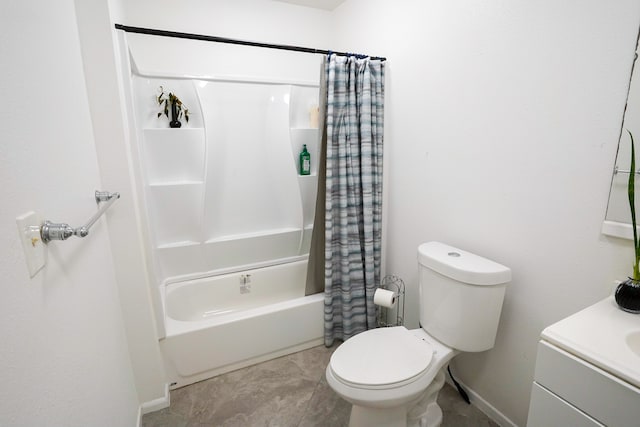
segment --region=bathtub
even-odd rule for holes
[[[307,260],[165,285],[163,298],[166,335],[160,342],[170,387],[176,388],[247,366],[319,345],[323,343],[323,294],[304,296]]]

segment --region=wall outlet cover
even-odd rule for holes
[[[31,278],[32,278],[43,268],[46,263],[46,254],[45,245],[40,236],[40,229],[42,222],[39,216],[35,213],[31,211],[17,217],[16,220],[18,231],[25,255],[28,270]]]

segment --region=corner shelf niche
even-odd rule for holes
[[[203,193],[205,170],[204,160],[206,152],[204,127],[196,128],[146,128],[142,130],[143,152],[147,182],[146,189],[152,226],[155,231],[155,245],[158,249],[160,258],[169,258],[163,257],[162,252],[190,252],[183,257],[192,260],[194,254],[185,248],[198,244],[202,220]],[[180,265],[169,260],[167,266],[172,272],[176,269],[171,265]]]
[[[307,178],[311,176],[317,176],[318,164],[318,155],[319,151],[318,146],[318,128],[297,128],[290,128],[290,135],[292,147],[292,151],[299,177],[303,178]],[[299,164],[299,155],[302,150],[304,144],[306,144],[311,157],[311,175],[300,175]]]
[[[320,133],[318,127],[318,115],[313,113],[319,107],[319,88],[315,86],[293,86],[291,91],[290,114],[290,126],[289,130],[293,159],[298,175],[298,184],[301,197],[303,215],[302,219],[300,239],[298,247],[298,255],[306,255],[310,249],[317,194],[319,160],[320,156]],[[311,162],[311,175],[300,175],[299,155],[305,143],[310,154]]]
[[[147,182],[152,185],[181,182],[203,182],[204,176],[205,138],[204,128],[166,129],[155,129],[143,129],[143,147],[147,176]]]
[[[318,172],[320,152],[319,147],[319,130],[316,128],[300,127],[293,127],[289,129],[294,159],[298,173],[298,183],[300,190],[303,208],[303,232],[300,244],[299,254],[305,254],[309,252],[315,211],[315,207],[317,195]],[[305,143],[311,156],[311,175],[300,175],[299,166],[299,155]]]

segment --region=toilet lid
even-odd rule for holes
[[[359,334],[345,341],[333,354],[330,361],[330,365],[333,372],[337,377],[345,382],[363,386],[379,386],[390,385],[406,381],[419,375],[429,367],[433,356],[433,349],[430,344],[422,340],[403,327],[373,329]]]

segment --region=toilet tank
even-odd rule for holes
[[[430,335],[452,348],[467,352],[478,352],[488,350],[494,346],[506,285],[511,279],[511,272],[509,268],[495,262],[439,242],[428,242],[418,247],[420,323],[422,328]]]

